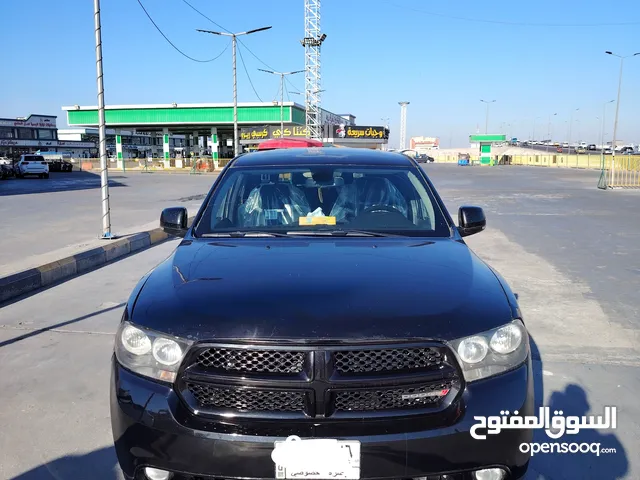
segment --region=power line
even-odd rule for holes
[[[258,94],[255,88],[248,71],[243,58],[242,53],[242,49],[238,47],[238,52],[244,69],[250,84],[256,96],[261,103],[263,102],[263,101]]]
[[[287,101],[290,101],[290,97],[289,92],[286,86],[286,83],[282,82],[284,88],[286,93]]]
[[[287,76],[285,76],[285,82],[288,82],[291,87],[297,92],[301,92],[301,89],[300,89],[289,80]]]
[[[141,0],[137,0],[140,6],[143,10],[148,18],[158,31],[171,46],[177,51],[185,57],[195,62],[204,63],[208,63],[213,61],[217,59],[225,53],[228,48],[231,41],[228,43],[222,52],[213,58],[208,60],[202,60],[194,58],[188,55],[178,48],[163,32],[155,22],[146,9],[142,3]]]
[[[200,15],[221,29],[227,32],[228,33],[234,33],[232,32],[213,20],[196,8],[186,0],[183,0],[183,2]]]
[[[278,88],[276,94],[273,99],[274,103],[277,100],[280,95],[280,93],[281,85],[279,81],[278,83]]]
[[[519,22],[464,17],[432,12],[404,5],[399,5],[388,0],[387,3],[398,8],[403,8],[428,15],[455,20],[465,21],[475,23],[479,23],[505,25],[532,27],[592,27],[615,26],[627,26],[640,24],[639,22],[597,23],[573,24],[545,23]]]

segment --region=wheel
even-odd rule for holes
[[[49,173],[45,173],[43,176],[44,179],[48,179],[49,177]]]

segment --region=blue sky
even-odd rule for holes
[[[393,145],[398,143],[399,100],[409,100],[407,135],[441,136],[443,147],[465,145],[468,134],[484,130],[485,108],[479,99],[498,100],[490,109],[489,130],[499,131],[502,123],[512,125],[503,132],[522,138],[531,138],[535,123],[536,137],[546,136],[550,114],[557,113],[553,118],[553,137],[567,139],[570,112],[575,109],[571,140],[598,141],[603,102],[616,98],[619,60],[603,53],[607,49],[623,55],[640,52],[640,2],[633,0],[588,1],[578,0],[519,2],[496,0],[491,2],[430,0],[322,0],[322,31],[328,35],[322,50],[322,107],[336,113],[354,113],[358,125],[378,125],[389,116]],[[61,105],[96,105],[93,2],[86,0],[0,0],[2,59],[0,117],[27,116],[30,112],[59,115],[59,126],[67,123]],[[232,101],[231,48],[213,63],[196,63],[181,56],[160,36],[135,0],[102,0],[106,104],[227,102]],[[276,70],[304,69],[304,51],[299,41],[303,36],[303,0],[189,0],[194,6],[229,30],[240,31],[271,24],[274,29],[243,38],[248,48]],[[195,32],[195,28],[217,29],[180,0],[142,0],[152,17],[174,43],[192,57],[208,60],[222,51],[229,39]],[[640,143],[640,56],[625,61],[618,138]],[[243,48],[244,61],[258,93],[264,102],[275,99],[279,79],[256,70],[264,66]],[[238,58],[239,102],[257,100]],[[610,140],[616,106],[608,105],[605,128]],[[291,81],[303,89],[303,74]],[[291,96],[292,100],[303,103],[303,96]],[[635,25],[601,25],[628,22]],[[573,27],[577,24],[598,26]]]

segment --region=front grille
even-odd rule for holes
[[[370,350],[336,351],[334,355],[334,362],[337,371],[344,374],[353,374],[387,372],[395,372],[438,369],[443,361],[443,355],[437,348],[401,348]]]
[[[292,374],[302,373],[304,367],[305,353],[300,351],[255,350],[217,348],[208,348],[200,353],[197,358],[197,363],[203,367],[217,370],[253,373]]]
[[[187,383],[188,390],[195,398],[201,407],[234,410],[240,412],[303,412],[305,395],[303,391],[283,391],[240,388],[225,388],[195,383]]]
[[[391,417],[406,415],[409,409],[413,415],[445,409],[448,404],[443,400],[450,389],[455,397],[464,386],[454,357],[446,345],[431,342],[427,344],[396,344],[337,347],[312,345],[289,347],[282,345],[254,346],[202,345],[188,354],[176,386],[181,395],[194,413],[211,414],[236,413],[240,417],[272,419],[284,415],[288,418],[304,419],[329,417],[335,415],[349,418],[349,413],[380,417],[376,411],[385,412]]]
[[[335,392],[335,410],[351,412],[358,411],[371,411],[422,408],[432,406],[437,406],[452,388],[453,382],[443,382],[426,385],[388,389],[342,391]]]

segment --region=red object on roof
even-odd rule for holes
[[[283,138],[266,140],[266,141],[259,143],[258,150],[264,150],[279,149],[294,148],[323,147],[323,143],[319,140],[311,139],[289,138],[285,137]]]

